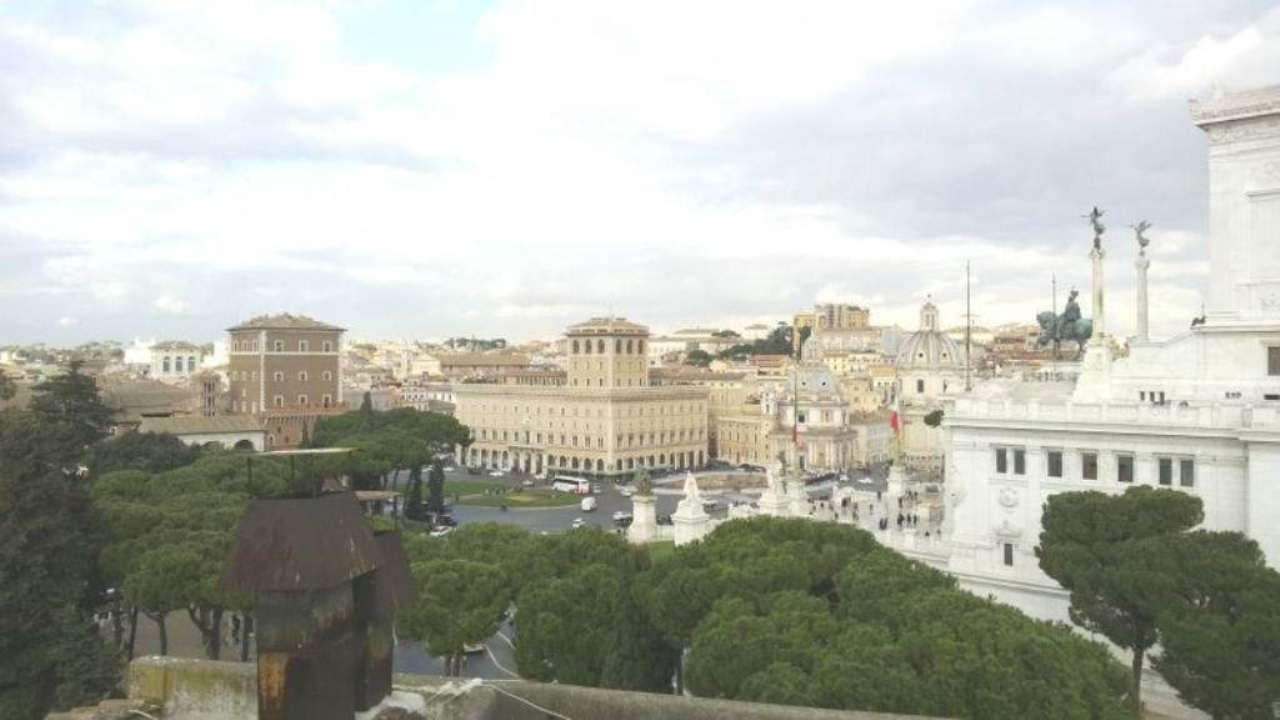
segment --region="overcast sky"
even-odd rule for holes
[[[931,293],[949,325],[962,323],[965,259],[973,261],[975,323],[1027,321],[1050,304],[1051,277],[1088,295],[1090,233],[1080,215],[1095,203],[1108,210],[1109,329],[1131,331],[1134,241],[1126,226],[1144,218],[1153,222],[1151,290],[1154,331],[1176,333],[1198,312],[1207,271],[1205,139],[1189,121],[1186,99],[1223,89],[1280,82],[1280,8],[1264,2],[828,2],[379,2],[0,2],[0,343],[144,337],[218,339],[226,327],[256,314],[289,310],[347,326],[355,337],[554,336],[567,324],[611,310],[656,329],[774,321],[821,300],[871,305],[873,321],[916,327],[916,307]]]

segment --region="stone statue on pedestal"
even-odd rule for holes
[[[1041,347],[1052,344],[1056,355],[1062,341],[1075,341],[1078,347],[1077,360],[1083,351],[1086,341],[1092,336],[1093,324],[1092,319],[1082,318],[1077,299],[1078,291],[1072,288],[1062,315],[1056,315],[1050,311],[1043,311],[1037,314],[1037,320],[1041,328],[1041,332],[1037,340],[1037,345]]]
[[[648,496],[652,494],[652,484],[650,476],[646,469],[642,468],[635,472],[633,478],[636,494]]]
[[[1145,220],[1143,220],[1131,227],[1135,232],[1136,240],[1139,246],[1139,251],[1140,255],[1145,255],[1145,248],[1149,245],[1150,239],[1143,234],[1151,227],[1151,223]]]
[[[1100,209],[1095,205],[1089,214],[1082,217],[1089,219],[1094,233],[1094,237],[1093,242],[1095,250],[1101,251],[1101,238],[1107,228],[1101,222],[1101,217],[1105,216],[1105,211]]]

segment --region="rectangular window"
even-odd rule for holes
[[[1168,486],[1172,485],[1173,471],[1172,458],[1158,458],[1158,481],[1161,486]]]
[[[1063,456],[1061,451],[1049,451],[1047,454],[1047,476],[1053,478],[1063,478]]]
[[[1098,466],[1096,453],[1081,453],[1081,464],[1082,478],[1086,480],[1098,480]]]
[[[1268,375],[1273,376],[1280,376],[1280,346],[1276,346],[1267,348],[1268,354]]]
[[[1180,486],[1185,487],[1194,487],[1195,481],[1195,473],[1194,460],[1190,459],[1184,459],[1180,461]]]
[[[995,450],[996,464],[996,472],[1000,474],[1008,473],[1007,452],[1006,448],[998,448]]]
[[[1134,458],[1130,455],[1117,455],[1117,481],[1123,483],[1132,483],[1134,478]]]
[[[1015,449],[1013,454],[1014,456],[1014,474],[1019,475],[1026,475],[1026,465],[1025,450],[1021,449]]]
[[[1014,548],[1012,544],[1008,543],[1003,544],[1004,566],[1013,566],[1013,552]]]

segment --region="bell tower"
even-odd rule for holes
[[[565,334],[568,359],[567,378],[569,387],[610,388],[644,387],[649,385],[647,346],[649,335],[647,327],[628,321],[624,318],[608,316],[595,318],[569,327]]]

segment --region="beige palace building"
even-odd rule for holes
[[[257,416],[266,431],[266,447],[290,447],[298,445],[309,431],[318,416],[339,413],[343,408],[339,357],[344,329],[303,316],[284,314],[257,317],[229,328],[229,356],[230,406],[232,414]]]
[[[565,376],[555,385],[498,382],[476,382],[455,384],[456,418],[471,429],[472,445],[458,449],[458,460],[470,466],[493,467],[529,472],[560,471],[609,476],[631,473],[640,468],[696,468],[707,463],[708,390],[697,386],[659,386],[651,383],[647,359],[649,328],[618,317],[598,317],[569,327],[565,334]]]

